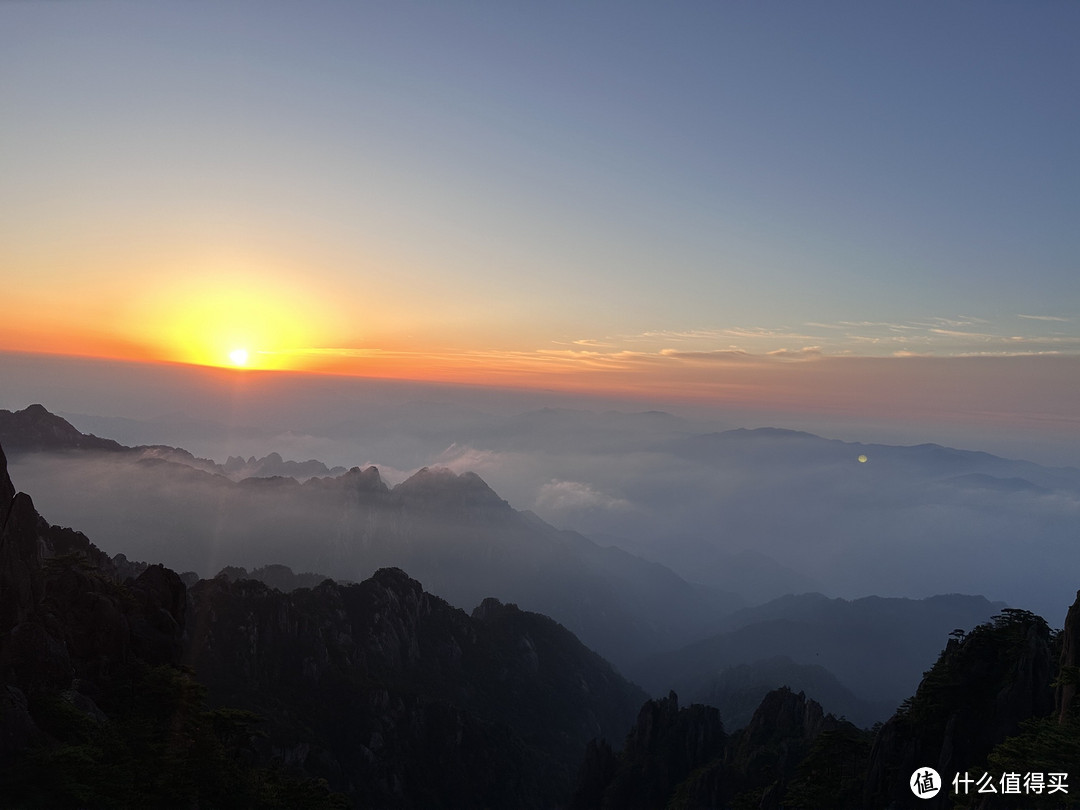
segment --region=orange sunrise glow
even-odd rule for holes
[[[304,350],[312,346],[325,345],[341,328],[341,319],[335,316],[335,308],[305,286],[299,277],[276,269],[271,271],[237,261],[233,264],[243,270],[232,269],[224,262],[208,263],[197,273],[182,276],[136,294],[124,326],[127,339],[145,347],[150,359],[250,370],[304,370]]]

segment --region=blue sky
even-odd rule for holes
[[[391,366],[421,377],[477,379],[477,369],[653,369],[694,358],[776,361],[838,356],[1076,354],[1080,351],[1080,157],[1080,48],[1080,7],[1072,3],[463,3],[97,2],[0,4],[0,256],[16,313],[0,333],[8,349],[202,361],[246,336],[253,356],[305,357]]]

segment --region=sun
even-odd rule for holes
[[[247,349],[240,347],[241,348],[236,348],[229,352],[229,360],[236,366],[246,366],[249,359],[249,353]]]

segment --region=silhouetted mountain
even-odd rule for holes
[[[187,605],[185,586],[175,573],[159,565],[146,566],[136,578],[121,579],[124,566],[117,566],[80,533],[48,525],[25,493],[16,493],[8,475],[6,457],[0,448],[0,795],[5,808],[82,808],[227,806],[281,808],[341,808],[344,803],[313,781],[252,764],[247,755],[255,717],[227,710],[208,710],[202,701],[203,689],[180,664]]]
[[[983,810],[1074,807],[1079,803],[1068,779],[1080,760],[1080,702],[1076,701],[1077,653],[1080,643],[1080,591],[1063,631],[1055,637],[1042,618],[1024,610],[1008,609],[967,633],[957,629],[910,699],[875,734],[826,714],[816,702],[785,687],[766,694],[746,727],[724,738],[716,710],[702,705],[679,711],[675,697],[647,703],[620,753],[602,741],[591,743],[582,762],[572,808],[658,807],[677,808],[828,808],[832,810],[898,810],[909,807],[968,807]],[[946,780],[936,797],[916,799],[911,785],[915,772],[926,767],[935,768]],[[1027,774],[1035,774],[1042,789],[1028,789]],[[1012,793],[1004,790],[1007,775],[1012,775]],[[1064,790],[1049,790],[1054,782],[1065,784]]]
[[[33,404],[20,411],[14,412],[0,409],[0,443],[10,453],[37,451],[81,450],[121,451],[127,449],[115,441],[81,433],[64,419],[49,412],[41,404]]]
[[[321,462],[314,460],[301,462],[285,460],[276,452],[260,458],[229,457],[223,466],[209,459],[197,457],[183,449],[162,445],[123,446],[115,441],[80,432],[66,420],[49,412],[41,404],[34,404],[15,412],[0,409],[0,445],[5,446],[12,455],[28,452],[52,452],[68,450],[99,450],[132,454],[142,459],[155,459],[174,462],[207,472],[223,475],[237,481],[252,477],[288,476],[299,480],[321,475],[335,475],[346,472],[344,467],[329,468]]]
[[[577,810],[616,808],[735,808],[750,807],[778,810],[791,786],[803,791],[798,767],[824,747],[831,752],[843,746],[849,754],[869,749],[869,734],[822,711],[819,704],[784,687],[766,694],[746,727],[730,736],[725,735],[716,709],[696,704],[680,710],[676,695],[645,704],[620,753],[615,754],[605,743],[592,743],[580,769],[571,807]],[[833,798],[842,800],[862,785],[848,776],[841,791],[833,791]],[[830,808],[840,804],[791,805]]]
[[[313,573],[294,573],[289,567],[282,565],[266,565],[250,571],[241,567],[228,566],[223,568],[214,578],[223,578],[230,581],[243,580],[255,580],[284,593],[289,593],[299,588],[314,588],[330,578],[326,576]],[[341,585],[352,584],[347,582],[339,581]]]
[[[1007,609],[991,622],[979,626],[966,635],[954,637],[919,685],[918,690],[880,730],[871,755],[866,787],[866,801],[873,806],[901,806],[912,798],[908,781],[917,768],[929,765],[950,780],[952,774],[974,771],[976,779],[988,770],[987,759],[994,747],[1020,731],[1023,722],[1032,718],[1046,718],[1049,725],[1056,725],[1052,679],[1059,665],[1049,627],[1043,619],[1023,610]],[[923,801],[922,806],[944,808],[952,805],[949,785],[938,796]],[[1025,763],[1027,771],[1048,766],[1044,759]],[[1026,806],[1032,806],[1036,799],[1025,795]]]
[[[783,656],[799,665],[821,667],[836,677],[840,689],[849,691],[858,700],[854,705],[833,688],[814,695],[833,712],[845,714],[854,707],[851,717],[865,723],[884,719],[917,685],[928,660],[932,660],[954,628],[977,625],[1005,606],[980,597],[945,595],[919,600],[873,597],[854,600],[830,599],[818,593],[784,597],[762,605],[738,611],[719,620],[724,632],[669,653],[660,654],[631,667],[628,674],[655,694],[665,688],[677,688],[697,701],[716,696],[717,680],[733,667]],[[786,679],[792,674],[777,672],[768,687],[812,685]]]
[[[49,506],[114,551],[209,575],[226,566],[250,568],[272,563],[298,570],[319,571],[337,579],[361,581],[382,567],[400,567],[424,582],[427,588],[456,605],[471,607],[490,595],[560,620],[592,647],[622,667],[649,651],[666,649],[704,635],[713,628],[718,617],[743,604],[734,597],[683,580],[669,570],[614,548],[602,548],[578,533],[556,529],[532,514],[515,511],[476,474],[424,468],[391,490],[375,468],[353,469],[337,477],[315,477],[301,484],[291,477],[251,478],[238,482],[174,459],[159,449],[143,448],[128,452],[34,457],[42,494]]]
[[[316,476],[339,475],[347,471],[344,467],[329,468],[320,461],[312,460],[301,462],[283,459],[280,454],[274,452],[262,458],[250,457],[246,460],[240,457],[229,457],[221,468],[233,481],[251,477],[264,477],[285,476],[302,480]]]
[[[690,775],[722,753],[726,738],[718,712],[713,708],[696,704],[680,710],[677,696],[672,691],[666,699],[648,701],[640,710],[637,721],[627,736],[622,751],[615,757],[606,742],[598,741],[591,744],[578,775],[578,782],[571,805],[576,810],[590,808],[624,808],[628,810],[648,810],[665,806],[674,789]]]
[[[755,710],[770,691],[783,686],[812,695],[833,714],[850,721],[857,726],[865,728],[889,716],[896,708],[896,701],[871,701],[860,699],[828,670],[818,665],[797,663],[786,656],[776,656],[768,659],[739,664],[723,670],[704,683],[700,691],[689,696],[692,700],[718,707],[727,727],[733,729],[742,728],[749,722]]]
[[[210,689],[210,701],[251,710],[267,718],[266,743],[272,754],[350,794],[362,806],[393,807],[485,806],[494,807],[549,807],[558,804],[569,790],[572,774],[589,738],[621,735],[644,695],[553,620],[488,599],[470,616],[428,593],[399,569],[383,569],[362,583],[345,587],[330,581],[286,595],[253,581],[204,580],[192,589],[192,633],[187,660]]]
[[[47,525],[24,493],[16,495],[0,449],[0,739],[0,786],[6,807],[340,807],[344,800],[310,777],[324,777],[359,807],[561,807],[588,739],[622,734],[645,695],[553,620],[486,598],[470,616],[427,593],[401,570],[384,569],[357,585],[327,582],[286,594],[255,581],[224,576],[200,582],[189,591],[175,573],[159,565],[145,567],[136,579],[119,580],[127,560],[115,563],[77,532]],[[284,577],[285,572],[269,566],[262,574]],[[198,682],[180,660],[195,668]]]

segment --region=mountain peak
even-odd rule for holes
[[[43,405],[35,403],[20,411],[0,410],[0,442],[11,452],[39,450],[93,449],[115,451],[124,449],[120,444],[114,441],[82,433],[66,420],[50,412]]]
[[[454,505],[471,508],[487,508],[510,509],[509,504],[495,493],[482,478],[473,472],[455,473],[451,470],[441,467],[430,468],[424,467],[393,489],[393,493],[399,497],[411,500],[415,499],[428,506],[437,504],[443,506]]]

